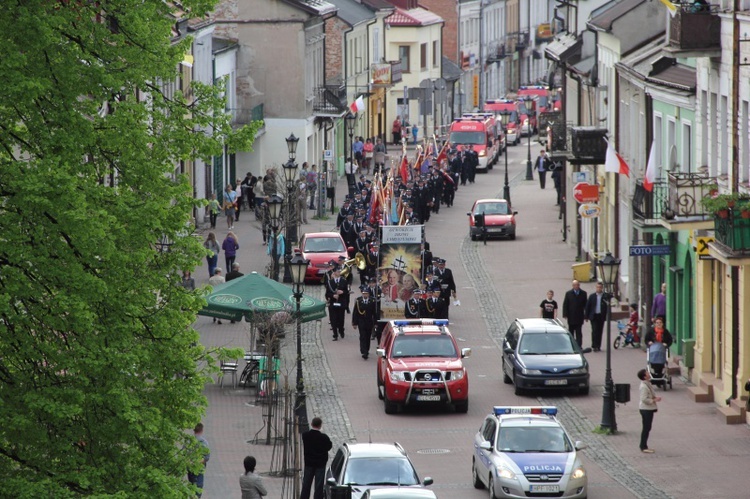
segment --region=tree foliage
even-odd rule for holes
[[[179,92],[164,96],[160,82],[176,81],[187,42],[172,44],[173,3],[157,0],[12,0],[4,2],[0,19],[0,72],[5,77],[0,89],[0,422],[0,479],[3,497],[187,497],[191,491],[183,478],[198,456],[186,431],[198,422],[206,404],[201,394],[206,378],[207,355],[191,325],[203,299],[178,286],[180,269],[193,268],[203,255],[200,241],[190,235],[189,219],[195,204],[189,183],[174,171],[178,162],[219,153],[224,144],[249,149],[254,128],[232,132],[222,101],[215,88],[196,85],[190,102]],[[188,16],[202,16],[213,7],[214,0],[180,0]],[[169,252],[159,252],[155,243],[165,237],[172,242]]]

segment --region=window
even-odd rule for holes
[[[399,46],[399,58],[401,62],[402,70],[403,73],[410,73],[410,46]]]
[[[427,45],[428,44],[424,43],[420,45],[420,68],[423,70],[427,69],[428,65],[427,58]]]
[[[432,59],[433,67],[438,67],[439,65],[440,49],[439,42],[437,41],[433,41],[432,52]]]
[[[682,168],[681,169],[682,172],[690,172],[693,170],[692,159],[692,127],[690,122],[683,122],[682,124],[681,141],[682,145],[681,164]]]

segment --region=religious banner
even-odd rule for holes
[[[379,282],[382,294],[380,302],[381,320],[403,319],[405,303],[411,298],[414,291],[420,287],[421,261],[421,249],[424,238],[424,225],[411,225],[407,226],[389,225],[382,227],[379,269]]]

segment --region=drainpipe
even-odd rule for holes
[[[731,268],[732,292],[731,332],[732,336],[732,374],[731,397],[735,400],[738,396],[739,350],[740,346],[739,315],[739,271],[738,266],[734,265]],[[741,0],[735,0],[732,14],[733,28],[732,84],[732,112],[734,116],[739,116],[740,52],[740,27],[737,12],[741,10]],[[737,193],[739,185],[739,126],[733,126],[732,141],[732,156],[731,187],[732,193]]]

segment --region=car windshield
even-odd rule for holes
[[[348,462],[342,484],[357,485],[419,485],[419,479],[409,460],[405,458],[379,458],[374,457],[370,458],[352,458]]]
[[[439,357],[454,358],[458,356],[453,342],[449,336],[440,334],[428,335],[419,334],[421,335],[404,335],[396,337],[392,350],[392,358],[413,357]]]
[[[310,238],[305,240],[303,252],[308,253],[333,253],[344,252],[345,249],[341,239],[332,237],[325,237],[321,238]]]
[[[450,133],[450,142],[457,144],[485,144],[486,138],[486,133],[479,131],[455,131]]]
[[[573,446],[562,428],[558,427],[540,427],[527,426],[523,427],[501,427],[495,447],[501,452],[506,452],[510,453],[519,452],[533,452],[566,453],[573,451]]]
[[[522,335],[518,350],[519,354],[532,355],[555,355],[572,354],[576,353],[571,335],[567,333],[533,333]]]
[[[479,214],[483,213],[487,215],[508,215],[508,206],[506,202],[494,202],[490,203],[481,203],[476,206],[474,214]]]
[[[504,126],[507,126],[509,122],[515,123],[519,120],[518,119],[516,111],[513,111],[509,114],[497,114],[500,118],[501,122]]]

